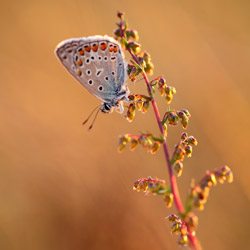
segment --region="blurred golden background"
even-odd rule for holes
[[[117,113],[106,115],[100,114],[91,133],[81,125],[92,109],[100,103],[69,75],[54,55],[55,46],[63,39],[93,35],[111,35],[117,21],[116,10],[125,11],[129,26],[139,31],[141,47],[150,53],[155,67],[155,76],[164,75],[170,84],[178,90],[170,107],[178,109],[187,108],[192,115],[187,132],[196,137],[199,143],[194,150],[192,158],[184,161],[184,174],[178,180],[183,201],[192,178],[199,180],[206,172],[227,164],[234,172],[234,184],[218,185],[213,189],[203,212],[197,212],[199,219],[198,236],[205,249],[247,249],[249,233],[250,190],[248,154],[249,150],[249,70],[250,62],[249,1],[170,1],[121,1],[80,0],[64,1],[25,1],[1,1],[0,80],[0,223],[0,249],[5,250],[149,249],[180,249],[176,244],[177,237],[170,234],[170,223],[164,218],[176,210],[166,208],[161,198],[153,196],[148,197],[132,190],[133,182],[142,177],[151,176],[169,180],[162,150],[153,156],[138,146],[134,153],[127,150],[121,154],[117,153],[118,135],[125,133],[137,133],[143,130],[159,133],[151,108],[146,115],[137,112],[134,122],[130,123]],[[168,144],[171,152],[174,144],[178,142],[182,129],[178,126],[169,128]],[[145,93],[145,85],[142,81],[130,87],[131,93]],[[160,99],[158,104],[162,114],[168,105]]]

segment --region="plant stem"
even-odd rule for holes
[[[170,161],[169,151],[168,150],[165,133],[162,125],[161,122],[160,114],[155,100],[153,94],[152,89],[149,82],[147,74],[146,74],[141,65],[139,61],[132,51],[128,47],[127,49],[128,51],[136,63],[140,66],[142,70],[142,74],[146,83],[148,92],[151,98],[151,101],[155,115],[159,128],[161,133],[164,138],[163,146],[164,152],[165,157],[168,168],[170,180],[170,184],[172,189],[174,200],[176,207],[179,213],[182,214],[185,212],[180,196],[178,187],[176,179],[176,177],[173,172],[173,167]],[[191,243],[194,249],[200,249],[198,241],[195,234],[194,234],[190,228],[186,222],[186,225],[189,233],[188,236]]]

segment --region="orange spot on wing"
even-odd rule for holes
[[[77,73],[80,77],[82,75],[82,71],[78,69]]]
[[[117,46],[114,46],[113,51],[116,52],[117,52]]]
[[[85,51],[90,52],[91,50],[91,49],[90,45],[86,45],[85,47],[84,45]]]
[[[98,45],[97,44],[93,44],[92,49],[95,53],[98,49]]]
[[[107,48],[107,44],[103,42],[100,44],[100,46],[101,50],[105,50]]]
[[[77,63],[79,66],[82,66],[82,60],[80,58]]]
[[[110,44],[109,47],[109,51],[112,52],[113,50],[113,44]]]
[[[84,55],[84,50],[83,49],[79,49],[78,51],[80,55]]]

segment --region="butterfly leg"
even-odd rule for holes
[[[120,109],[120,113],[123,114],[124,110],[124,107],[122,102],[120,102],[119,105]]]

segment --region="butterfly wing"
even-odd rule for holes
[[[126,79],[126,65],[120,44],[112,38],[107,36],[94,36],[92,37],[73,39],[69,39],[62,42],[58,45],[55,52],[60,61],[72,76],[92,94],[104,102],[110,102],[115,99],[119,99],[119,95],[124,89],[124,83]]]

